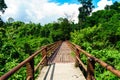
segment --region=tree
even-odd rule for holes
[[[113,5],[106,5],[105,10],[117,10],[115,11],[120,12],[120,3],[116,1],[116,2],[113,3]]]
[[[0,12],[4,13],[6,8],[7,8],[6,4],[5,4],[4,0],[0,0]],[[2,21],[1,16],[0,14],[0,28],[2,26],[4,22]]]
[[[14,19],[11,17],[8,18],[8,23],[10,23],[14,22]]]
[[[0,28],[2,26],[4,22],[2,21],[1,16],[0,14]]]
[[[106,5],[105,10],[110,10],[110,5]]]
[[[79,8],[79,13],[78,17],[79,21],[79,24],[82,25],[82,23],[86,21],[86,17],[89,16],[92,11],[92,10],[94,7],[92,3],[92,0],[78,0],[80,3],[81,1],[82,7]]]
[[[69,20],[67,18],[63,18],[63,19],[60,25],[60,28],[64,35],[62,39],[65,40],[69,40],[70,38],[70,33],[72,28],[71,28]]]
[[[7,6],[4,1],[5,0],[0,0],[0,10],[3,14],[4,13],[6,8],[7,8]]]
[[[113,9],[117,11],[118,12],[120,12],[120,3],[116,1],[113,5],[110,6],[110,9]]]

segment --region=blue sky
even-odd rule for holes
[[[76,0],[5,0],[5,4],[6,3],[8,7],[5,12],[6,13],[2,14],[2,19],[5,21],[7,21],[9,17],[11,17],[16,21],[30,22],[31,21],[35,23],[41,23],[42,25],[53,22],[57,21],[58,18],[62,17],[66,17],[70,20],[75,22],[76,24],[78,21],[78,15],[79,13],[78,8],[82,5]],[[105,9],[103,8],[107,5],[111,5],[116,1],[120,2],[120,0],[93,0],[93,4],[96,6],[94,10],[92,11],[96,12],[94,11]]]
[[[56,2],[61,4],[68,3],[70,4],[74,3],[79,4],[78,0],[48,0],[51,2]],[[97,3],[101,0],[94,0],[92,1],[95,7],[97,7]],[[114,3],[116,1],[118,1],[119,3],[120,0],[109,0],[107,1],[112,1]]]
[[[74,4],[72,3],[78,4],[80,3],[76,0],[48,0],[51,2],[57,2],[61,4],[67,3],[72,4],[70,3]]]

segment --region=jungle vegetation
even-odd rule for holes
[[[69,40],[74,43],[79,45],[83,49],[85,50],[94,56],[102,60],[111,65],[117,69],[120,70],[120,3],[116,1],[113,5],[109,6],[107,5],[104,10],[100,10],[95,12],[91,12],[94,7],[91,2],[93,0],[78,0],[82,5],[83,6],[78,9],[79,13],[78,17],[79,19],[79,23],[75,23],[70,21],[66,18],[60,18],[55,22],[42,25],[39,23],[32,23],[34,22],[25,23],[21,21],[14,21],[14,19],[10,17],[7,22],[3,22],[0,16],[0,76],[7,72],[18,64],[25,59],[31,54],[29,53],[33,53],[37,50],[42,46],[48,44],[61,40]],[[95,72],[95,76],[97,80],[119,80],[119,78],[99,65],[100,64],[96,64]],[[26,72],[25,67],[24,67],[9,79],[15,80],[19,78],[21,80],[26,79],[26,77],[24,77]],[[0,5],[0,11],[4,13],[7,7],[3,0],[1,0]],[[85,63],[86,63],[86,59],[84,55],[81,60]],[[30,50],[29,52],[26,50]],[[38,60],[37,58],[35,62]]]

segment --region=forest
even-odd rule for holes
[[[100,10],[95,12],[91,12],[94,7],[91,2],[87,3],[81,1],[83,0],[77,0],[82,3],[83,6],[78,9],[79,10],[79,14],[78,16],[79,22],[77,23],[70,21],[66,18],[59,18],[56,22],[45,24],[44,26],[39,23],[35,23],[31,22],[27,23],[20,21],[14,21],[14,19],[10,17],[7,22],[3,22],[3,21],[0,17],[0,76],[7,72],[29,56],[37,50],[42,46],[48,44],[61,40],[66,41],[64,40],[69,40],[74,43],[80,46],[81,46],[81,48],[85,50],[94,56],[102,60],[111,65],[117,69],[120,70],[120,3],[116,1],[113,5],[109,6],[107,5],[104,10]],[[119,78],[99,65],[97,64],[96,63],[95,74],[96,80],[120,80]],[[23,80],[27,77],[24,77],[26,72],[25,68],[23,68],[20,70],[14,75],[10,78],[10,80],[14,80],[18,79]],[[7,7],[7,5],[3,4],[2,6],[0,2],[0,11],[4,13],[4,12]],[[85,62],[86,58],[83,56],[81,61]]]

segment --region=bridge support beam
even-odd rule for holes
[[[94,75],[95,63],[95,62],[92,58],[88,58],[87,69],[87,79],[85,80],[95,80]]]

